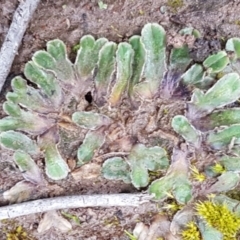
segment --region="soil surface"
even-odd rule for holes
[[[172,4],[173,1],[155,0],[148,1],[144,0],[108,0],[102,1],[107,5],[107,9],[100,9],[98,1],[92,0],[53,1],[43,0],[39,5],[30,23],[12,67],[11,72],[0,95],[1,107],[7,93],[10,89],[10,82],[13,77],[22,73],[26,62],[31,59],[34,52],[40,49],[44,49],[47,41],[58,38],[64,41],[68,49],[71,59],[75,58],[75,53],[72,49],[83,35],[90,34],[97,38],[105,37],[111,41],[120,42],[128,40],[133,35],[139,35],[144,25],[150,22],[157,22],[165,28],[168,34],[169,43],[180,29],[191,26],[197,29],[207,38],[221,38],[226,39],[233,36],[240,36],[240,20],[239,16],[240,8],[239,1],[232,1],[184,0],[180,6]],[[78,217],[80,221],[80,226],[70,219],[73,228],[70,232],[64,233],[53,228],[43,233],[38,233],[37,228],[43,214],[37,214],[17,218],[0,222],[0,239],[6,239],[6,232],[10,232],[20,225],[29,233],[29,239],[49,240],[54,239],[62,240],[67,239],[102,240],[125,240],[129,239],[124,231],[132,232],[137,222],[141,221],[149,225],[153,218],[158,212],[158,205],[153,203],[144,205],[138,208],[129,207],[72,209],[64,211]],[[138,192],[132,185],[117,181],[109,181],[96,174],[91,176],[82,177],[70,175],[66,180],[54,182],[49,180],[49,185],[44,190],[38,191],[27,200],[34,199],[68,195],[83,194],[126,193]],[[22,175],[12,160],[13,153],[4,149],[0,149],[0,194],[10,188],[23,179]],[[184,110],[184,102],[178,102],[174,104],[169,103],[164,107],[164,111],[168,111],[168,117],[161,119],[162,129],[166,134],[165,140],[161,138],[161,146],[164,145],[170,152],[175,143],[169,125],[171,116]],[[11,23],[12,16],[20,1],[14,0],[0,0],[0,47]],[[150,145],[155,145],[157,140],[153,135],[150,139]],[[0,195],[0,205],[7,204]],[[0,118],[6,115],[0,110]],[[43,168],[42,163],[38,162],[39,166]]]

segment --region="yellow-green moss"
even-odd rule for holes
[[[181,210],[183,206],[178,204],[173,198],[172,200],[168,200],[168,203],[163,206],[163,208],[167,213],[171,215],[176,213],[177,211]]]
[[[167,2],[167,6],[171,8],[174,12],[177,12],[178,9],[182,7],[183,7],[184,3],[183,0],[168,0]]]
[[[197,204],[196,207],[197,212],[199,216],[203,218],[210,226],[216,229],[222,233],[224,237],[223,239],[226,240],[236,239],[236,235],[240,228],[240,218],[230,211],[225,205],[215,204],[213,202],[209,201],[205,201]]]
[[[18,227],[10,232],[6,233],[6,240],[30,240],[33,239],[29,237],[27,233],[22,227],[23,226],[18,226]]]
[[[222,173],[226,172],[225,168],[219,163],[216,163],[212,168],[213,171],[218,174],[222,174]]]
[[[189,222],[187,225],[185,230],[181,232],[182,238],[184,240],[201,240],[200,232],[199,231],[197,226],[195,222]]]
[[[196,166],[192,165],[194,166],[190,167],[191,173],[192,178],[197,181],[200,182],[202,182],[206,180],[206,176],[202,173],[200,173],[198,169],[197,170]]]
[[[217,73],[216,77],[218,80],[224,76],[225,74],[225,73],[221,71],[222,72]]]
[[[235,20],[234,23],[239,26],[240,26],[240,20]]]

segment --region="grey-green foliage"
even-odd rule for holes
[[[98,151],[100,147],[104,144],[105,140],[105,134],[102,128],[97,131],[89,131],[86,135],[84,140],[80,147],[78,149],[77,154],[78,162],[77,160],[77,165],[80,166],[91,161],[96,151]]]
[[[27,81],[21,77],[16,77],[12,80],[11,85],[14,91],[15,92],[8,92],[6,96],[8,101],[19,105],[36,112],[45,114],[54,111],[58,111],[59,107],[61,103],[62,99],[61,93],[59,89],[56,90],[55,87],[52,88],[48,86],[49,84],[44,80],[54,79],[53,74],[49,73],[44,73],[41,69],[32,69],[33,72],[27,74],[25,70],[26,75],[30,74],[32,75],[36,75],[36,79],[44,81],[42,85],[46,88],[46,92],[42,88],[38,90],[32,87],[27,85]],[[42,71],[43,76],[39,76],[38,71]],[[33,79],[33,77],[29,76],[28,79]]]
[[[212,112],[215,108],[220,108],[226,105],[234,102],[239,98],[240,94],[240,78],[238,74],[236,73],[229,73],[224,76],[219,80],[205,93],[201,90],[197,89],[194,91],[192,96],[191,101],[188,106],[188,114],[191,119],[197,118],[208,114]]]
[[[221,157],[219,160],[219,161],[224,167],[227,171],[240,171],[240,157],[238,156],[229,156],[228,155]]]
[[[203,62],[203,66],[208,69],[208,72],[212,73],[216,73],[220,72],[226,67],[229,62],[229,59],[226,52],[225,51],[221,51],[217,53],[210,56]]]
[[[82,78],[85,80],[90,76],[98,60],[98,56],[99,52],[102,47],[108,40],[105,38],[101,38],[97,40],[95,40],[91,35],[87,35],[83,37],[82,37],[80,41],[80,48],[77,55],[75,63],[75,68],[80,78]]]
[[[235,38],[227,40],[226,50],[235,53],[234,57],[230,59],[225,51],[221,51],[209,57],[203,62],[203,66],[207,68],[205,73],[200,65],[193,65],[183,76],[183,84],[191,84],[198,87],[206,86],[204,83],[205,76],[215,77],[213,73],[222,72],[223,76],[209,89],[205,92],[197,88],[194,91],[191,100],[188,104],[187,115],[192,125],[197,129],[204,131],[204,135],[205,143],[212,148],[218,150],[229,147],[230,145],[239,144],[239,109],[229,107],[223,110],[222,108],[237,101],[240,97],[240,79],[236,66],[238,59],[239,44],[240,39]],[[218,127],[220,129],[214,129]]]
[[[32,155],[35,155],[39,153],[40,151],[35,141],[34,141],[25,135],[19,132],[15,132],[15,131],[10,130],[5,132],[0,133],[0,139],[1,145],[8,149],[18,150],[22,150]]]
[[[111,158],[107,160],[103,165],[103,170],[102,170],[104,178],[111,179],[122,180],[126,182],[130,180],[135,187],[138,188],[147,186],[149,182],[149,177],[148,170],[153,171],[165,170],[169,166],[169,162],[165,150],[161,148],[156,146],[154,147],[148,148],[142,144],[136,144],[132,149],[130,153],[126,158],[126,161],[121,158]]]
[[[21,79],[21,80],[25,84],[17,88],[15,82],[16,81],[20,82],[19,78],[14,78],[12,81],[12,87],[14,91],[12,94],[20,95],[18,103],[25,105],[29,108],[33,110],[38,111],[39,106],[43,105],[45,111],[51,112],[50,107],[56,111],[58,110],[62,102],[62,93],[61,88],[58,83],[54,73],[49,72],[44,70],[33,61],[29,61],[25,66],[24,70],[24,74],[26,78],[37,85],[39,89],[34,88],[27,85],[25,80]],[[7,99],[11,100],[11,99],[7,96]],[[35,100],[35,94],[37,99]],[[34,99],[36,103],[33,102]],[[10,95],[10,93],[7,94]],[[28,101],[25,100],[28,99]]]
[[[199,229],[204,240],[210,240],[212,239],[221,240],[223,239],[223,235],[222,233],[211,226],[210,226],[205,222],[202,220],[198,223]]]
[[[163,77],[164,73],[166,70],[166,60],[165,62],[166,54],[165,50],[166,46],[166,35],[165,31],[162,27],[157,24],[152,24],[148,23],[150,24],[146,24],[142,30],[142,35],[141,40],[144,46],[146,53],[146,55],[143,75],[146,81],[141,82],[134,87],[134,93],[143,98],[152,98],[156,92],[156,91],[159,86],[159,82]]]
[[[32,155],[43,154],[45,158],[46,172],[47,176],[55,180],[59,180],[65,178],[69,171],[68,165],[62,156],[57,146],[60,140],[57,126],[59,122],[65,121],[66,117],[62,117],[64,106],[64,101],[68,102],[73,97],[79,98],[82,92],[80,86],[86,91],[88,85],[84,84],[85,81],[89,81],[88,77],[93,78],[92,73],[98,60],[98,54],[103,45],[108,42],[105,38],[96,40],[90,36],[86,36],[80,41],[81,45],[74,65],[68,58],[65,44],[60,40],[56,39],[48,42],[46,51],[39,51],[34,54],[32,60],[25,65],[24,73],[25,77],[33,83],[31,87],[23,77],[15,77],[11,84],[13,91],[6,94],[7,101],[3,106],[5,113],[9,115],[0,120],[0,125],[1,135],[0,142],[2,146],[12,150],[22,150],[27,152]],[[76,112],[73,116],[73,121],[75,120],[79,126],[89,129],[94,129],[110,124],[110,119],[106,116],[88,113],[82,113]],[[34,136],[38,136],[38,141],[34,142],[27,136],[22,133],[18,132],[19,130]],[[95,117],[96,122],[89,121],[89,114]],[[105,64],[105,70],[110,66]],[[71,115],[68,119],[71,121]]]
[[[203,80],[204,70],[202,65],[200,64],[193,64],[182,76],[182,82],[187,85],[194,85],[198,87],[201,86],[202,80]]]
[[[208,115],[200,118],[193,121],[194,126],[203,131],[212,130],[217,127],[224,126],[229,126],[233,124],[240,124],[240,108],[229,108],[227,109],[223,109],[215,111]]]
[[[196,29],[195,29],[192,27],[187,27],[182,29],[179,31],[179,33],[182,37],[183,36],[193,35],[195,38],[199,38],[201,37],[201,33]]]
[[[26,180],[39,185],[43,183],[43,177],[39,168],[30,155],[25,152],[21,151],[16,151],[14,154],[14,160],[15,162],[18,166],[23,175],[23,176]]]
[[[190,181],[188,178],[188,174],[189,166],[186,156],[186,152],[175,148],[172,157],[172,163],[169,168],[168,171],[165,176],[152,182],[150,186],[149,187],[149,192],[155,195],[156,200],[164,200],[172,194],[175,198],[180,204],[185,204],[192,199],[192,186]]]
[[[123,158],[119,157],[114,157],[106,160],[103,164],[102,168],[102,172],[103,176],[107,179],[114,180],[122,180],[126,183],[131,183],[130,174],[130,168],[128,164]]]
[[[133,62],[134,52],[131,45],[127,43],[120,43],[117,50],[116,55],[117,71],[116,78],[116,82],[114,86],[113,87],[112,92],[110,96],[109,102],[110,106],[116,106],[119,102],[121,98],[123,92],[127,89],[129,81],[132,75],[132,66]]]
[[[171,176],[166,176],[157,180],[151,184],[149,188],[149,192],[155,194],[155,198],[158,200],[163,200],[167,198],[170,194],[172,190],[173,186],[173,185],[175,182],[172,176],[170,175]]]
[[[104,115],[96,113],[83,111],[81,112],[75,112],[72,116],[72,120],[81,127],[84,128],[92,130],[95,130],[103,126],[108,125],[110,124],[111,120],[110,118]]]
[[[210,116],[210,118],[211,124],[213,128],[217,126],[231,125],[234,124],[240,123],[240,108],[230,108],[228,109],[220,110],[212,113]]]
[[[238,173],[230,171],[222,173],[222,175],[218,177],[218,181],[210,187],[208,191],[210,192],[221,193],[226,192],[235,188],[238,184],[240,180],[240,177]]]
[[[3,194],[11,202],[23,200],[19,195],[26,192],[24,200],[31,195],[36,184],[41,185],[44,180],[34,160],[44,158],[46,175],[53,180],[65,179],[70,171],[67,161],[68,157],[65,150],[60,148],[65,142],[62,126],[73,132],[69,134],[77,136],[67,147],[74,146],[71,156],[76,156],[76,166],[80,167],[94,160],[104,159],[116,142],[120,143],[121,147],[130,149],[120,155],[125,157],[110,157],[102,164],[102,175],[109,180],[121,180],[128,184],[131,183],[137,189],[148,187],[148,193],[153,194],[158,202],[170,197],[175,199],[178,204],[187,205],[192,210],[191,201],[197,197],[195,183],[190,172],[189,151],[195,150],[196,158],[201,151],[210,148],[214,153],[219,152],[216,161],[223,165],[224,171],[215,175],[218,179],[211,186],[207,185],[199,194],[220,193],[235,189],[239,182],[240,161],[236,151],[240,142],[240,108],[233,106],[240,97],[240,79],[239,74],[240,40],[236,38],[228,40],[226,48],[207,57],[203,63],[193,63],[188,45],[185,43],[168,51],[166,47],[166,33],[162,26],[155,23],[148,23],[143,28],[140,36],[132,36],[129,41],[117,44],[104,38],[96,39],[92,35],[83,36],[80,40],[79,48],[74,64],[69,60],[65,44],[59,39],[48,42],[46,51],[39,51],[34,54],[32,60],[25,65],[24,74],[31,84],[23,77],[16,77],[11,81],[12,92],[7,93],[3,109],[7,116],[0,120],[0,145],[14,151],[14,160],[27,181],[22,182]],[[172,128],[176,134],[181,135],[189,149],[184,149],[185,144],[179,144],[180,148],[175,147],[169,151],[172,155],[170,161],[164,148],[152,142],[149,134],[150,141],[143,144],[137,133],[137,141],[128,145],[120,139],[115,142],[118,127],[122,128],[120,135],[127,134],[131,135],[131,127],[136,115],[147,112],[148,121],[154,126],[152,131],[162,129],[161,114],[161,100],[168,104],[176,99],[180,102],[189,98],[185,111],[180,110],[177,115],[170,115]],[[204,239],[222,239],[222,234],[198,219],[198,227]],[[191,28],[180,31],[180,36],[197,35]],[[234,208],[238,208],[235,201],[223,200]],[[161,176],[153,181],[149,171]],[[84,99],[91,91],[90,105]],[[195,220],[195,216],[190,215],[191,220]],[[128,117],[124,117],[131,111]],[[173,146],[169,143],[168,148]]]
[[[99,52],[99,58],[97,64],[97,68],[98,70],[96,76],[94,80],[96,85],[96,96],[94,100],[95,100],[97,104],[101,106],[105,104],[107,99],[103,99],[107,94],[108,88],[111,81],[112,77],[115,67],[115,54],[117,47],[116,43],[112,42],[108,42],[103,46]]]
[[[239,108],[232,109],[229,104],[236,102],[240,97],[240,77],[235,71],[240,53],[240,40],[236,37],[227,41],[226,48],[207,57],[203,63],[196,63],[192,60],[189,48],[186,42],[170,51],[166,47],[166,33],[163,27],[156,23],[148,23],[143,28],[140,36],[132,36],[129,41],[117,44],[104,38],[95,39],[92,35],[83,36],[80,40],[78,52],[74,63],[69,60],[66,45],[58,39],[47,42],[47,49],[36,52],[30,61],[25,65],[24,72],[25,78],[18,76],[11,81],[12,91],[7,93],[3,109],[7,116],[0,120],[0,145],[18,153],[23,151],[28,162],[31,166],[29,172],[33,169],[31,159],[37,155],[45,158],[46,173],[49,178],[56,180],[66,178],[70,170],[66,162],[67,157],[59,147],[63,140],[59,131],[63,125],[70,125],[74,132],[80,136],[78,141],[80,145],[72,155],[77,157],[77,167],[81,166],[91,161],[99,152],[104,154],[108,147],[105,143],[112,138],[105,136],[114,129],[115,117],[122,119],[122,112],[125,102],[132,108],[135,114],[139,114],[144,103],[159,108],[159,98],[172,102],[176,96],[181,99],[189,85],[194,88],[191,99],[187,104],[186,112],[172,117],[172,127],[176,133],[181,135],[186,142],[199,149],[203,146],[214,150],[220,150],[240,143]],[[149,171],[160,171],[164,175],[150,184],[149,192],[155,194],[156,199],[161,200],[166,199],[171,193],[181,205],[189,202],[192,198],[192,188],[189,175],[187,158],[182,151],[175,149],[170,164],[165,150],[159,146],[148,144],[144,145],[140,141],[131,148],[124,158],[114,157],[106,160],[103,165],[102,174],[109,179],[115,179],[130,182],[137,188],[149,186],[150,180]],[[190,28],[180,31],[180,35],[200,36],[195,30]],[[84,98],[91,91],[93,103],[87,107],[83,104]],[[235,172],[230,179],[229,186],[233,186],[239,181]],[[220,183],[229,172],[218,177]],[[228,51],[233,52],[234,58],[228,55]],[[161,123],[156,122],[157,128],[161,128]],[[74,101],[76,106],[70,105]]]
[[[177,48],[173,48],[170,55],[169,65],[169,69],[172,71],[176,71],[182,73],[184,72],[191,62],[193,60],[190,58],[188,46],[186,44],[181,47]]]
[[[168,168],[167,167],[169,166],[169,162],[167,157],[166,152],[163,148],[157,146],[148,148],[142,144],[136,144],[132,149],[129,156],[128,157],[128,162],[131,168],[131,179],[134,186],[138,188],[147,186],[149,182],[149,179],[148,170],[153,171],[163,170]]]
[[[67,165],[60,155],[56,145],[60,140],[53,137],[49,139],[47,145],[41,145],[45,140],[45,136],[56,126],[58,120],[57,116],[60,112],[63,101],[64,95],[60,81],[70,80],[68,84],[73,80],[73,71],[72,64],[67,57],[65,44],[59,40],[52,40],[47,45],[47,51],[40,51],[35,53],[32,60],[25,65],[24,74],[32,83],[37,85],[37,87],[29,86],[26,80],[21,77],[17,77],[13,79],[11,84],[14,92],[9,92],[6,97],[8,101],[4,103],[4,110],[9,116],[0,120],[1,131],[7,131],[1,133],[1,145],[13,150],[22,150],[32,155],[39,154],[41,150],[45,156],[46,166],[46,172],[49,177],[57,180],[66,177],[69,170]],[[32,135],[38,135],[38,143],[34,142],[28,137],[21,133],[7,130],[21,130]],[[54,129],[54,134],[59,135],[56,131]]]
[[[234,52],[235,54],[235,59],[240,57],[240,39],[238,38],[232,38],[228,40],[226,44],[226,50],[229,51]]]
[[[231,142],[233,140],[236,142],[234,143],[239,143],[240,135],[240,124],[235,124],[224,128],[218,131],[210,131],[207,136],[206,139],[207,144],[213,148],[216,149],[220,149],[224,147],[227,147]]]
[[[4,110],[9,116],[6,117],[1,119],[0,124],[0,131],[17,130],[17,129],[31,134],[34,135],[38,135],[42,133],[47,130],[50,126],[54,124],[56,122],[52,119],[48,119],[43,116],[43,115],[33,112],[26,111],[21,108],[16,104],[12,102],[6,101],[3,105]]]
[[[226,51],[221,51],[208,57],[203,63],[203,68],[201,64],[196,64],[189,68],[182,76],[182,82],[186,85],[190,84],[195,87],[191,100],[188,104],[186,114],[187,118],[183,117],[175,116],[172,121],[172,126],[177,133],[183,136],[186,141],[192,143],[194,137],[194,133],[193,129],[201,134],[202,138],[202,145],[217,151],[228,150],[228,154],[231,153],[234,155],[225,155],[218,159],[224,170],[213,185],[206,190],[206,193],[220,193],[235,189],[238,184],[240,179],[238,171],[239,165],[239,160],[234,149],[239,145],[239,129],[239,109],[236,107],[232,108],[231,103],[235,103],[240,97],[240,78],[237,69],[238,54],[240,50],[239,39],[229,39],[226,46],[226,50],[234,53],[233,57],[229,57]],[[205,225],[200,228],[201,233],[209,235],[204,237],[212,239],[211,229],[205,231]],[[180,125],[177,121],[179,118],[184,120],[185,125]],[[205,90],[213,82],[215,78],[216,83],[210,88]],[[224,75],[218,80],[216,73]],[[183,126],[187,126],[189,130],[186,134]],[[216,178],[216,172],[215,175],[210,175]],[[187,135],[191,131],[191,134]]]
[[[74,64],[69,60],[66,46],[61,40],[57,39],[48,42],[46,50],[37,51],[25,66],[24,75],[33,84],[29,84],[24,77],[15,77],[11,83],[13,91],[6,94],[7,101],[4,105],[4,111],[8,116],[0,120],[1,139],[0,144],[12,150],[23,150],[32,154],[33,149],[29,145],[32,141],[28,136],[18,131],[37,137],[38,141],[33,143],[37,151],[45,157],[46,172],[49,177],[55,180],[61,179],[67,176],[69,169],[57,145],[61,142],[59,131],[59,126],[63,126],[66,121],[76,127],[83,128],[89,130],[77,151],[78,165],[85,164],[91,160],[105,141],[105,131],[112,122],[111,118],[103,114],[85,111],[80,112],[76,109],[69,108],[63,104],[71,103],[73,97],[77,103],[86,93],[94,88],[94,101],[100,107],[107,105],[114,107],[119,105],[123,97],[127,96],[134,102],[139,94],[141,99],[153,97],[161,84],[161,79],[166,71],[166,36],[165,31],[159,24],[150,23],[145,25],[140,36],[133,36],[129,41],[118,44],[109,41],[105,38],[95,39],[92,35],[83,36],[80,40],[79,48]],[[178,65],[174,63],[183,64],[180,60],[184,56],[184,69],[188,63],[187,49],[185,45],[183,49],[173,51],[171,59],[173,69]],[[141,169],[146,179],[146,171],[142,165]],[[155,169],[151,166],[146,166],[146,169]],[[146,185],[146,181],[138,186]]]
[[[198,131],[191,125],[186,117],[181,115],[176,115],[172,120],[172,126],[175,131],[179,134],[188,142],[192,144],[197,148],[199,148],[201,141],[201,133]]]
[[[67,164],[60,154],[58,150],[56,145],[52,143],[45,147],[44,151],[46,168],[46,173],[48,177],[54,180],[58,180],[66,178],[69,171],[70,171]]]
[[[64,43],[60,40],[57,39],[50,41],[47,44],[47,51],[40,51],[36,52],[33,56],[33,61],[45,69],[51,70],[55,75],[56,73],[57,79],[58,79],[65,82],[65,81],[72,82],[74,78],[74,74],[71,61],[68,59],[66,47]]]
[[[58,149],[57,145],[59,141],[59,134],[56,126],[51,128],[43,134],[39,140],[39,145],[42,150],[45,157],[46,173],[48,177],[54,180],[59,180],[67,177],[69,171],[70,171],[68,166],[66,162],[61,155]]]
[[[165,54],[166,42],[166,36],[165,31],[162,26],[161,26],[157,24],[153,24],[149,23],[150,24],[146,24],[142,30],[142,41],[145,47],[147,57],[145,67],[144,75],[147,81],[153,82],[159,81],[159,78],[163,77],[163,74],[166,68],[165,58],[166,52]]]
[[[128,88],[129,95],[133,101],[134,87],[139,82],[141,78],[143,73],[143,69],[145,62],[146,51],[142,42],[140,36],[134,36],[129,39],[129,43],[130,43],[134,51],[134,59],[133,64],[132,75],[129,84],[129,90]]]

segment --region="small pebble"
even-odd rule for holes
[[[165,6],[161,6],[160,8],[160,12],[163,14],[165,14],[167,10],[167,7]]]

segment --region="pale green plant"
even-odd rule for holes
[[[198,179],[208,187],[201,191],[201,197],[208,194],[220,195],[236,188],[239,183],[240,158],[238,149],[240,141],[240,109],[237,104],[240,94],[239,60],[240,56],[240,39],[234,38],[228,40],[225,48],[209,56],[201,63],[192,60],[188,44],[184,43],[169,50],[167,46],[167,34],[164,28],[156,23],[148,23],[143,28],[140,36],[132,36],[128,42],[115,43],[103,38],[96,39],[90,35],[83,36],[79,42],[75,62],[70,61],[65,44],[59,39],[48,41],[46,50],[37,51],[24,67],[24,77],[17,76],[11,81],[12,92],[8,92],[3,107],[6,116],[0,120],[0,142],[1,146],[14,152],[13,158],[25,179],[3,194],[11,202],[24,201],[20,193],[27,189],[28,196],[36,186],[44,185],[44,178],[41,171],[35,163],[36,159],[45,161],[45,173],[51,180],[64,180],[71,170],[67,163],[68,158],[75,157],[76,167],[101,159],[106,159],[102,166],[102,175],[109,180],[121,180],[138,188],[147,188],[148,192],[155,196],[154,200],[161,201],[171,198],[183,207],[188,206],[192,212],[198,197],[195,186]],[[198,237],[200,232],[203,239],[211,239],[213,235],[218,239],[224,239],[223,229],[211,227],[201,216],[192,214],[190,220],[191,224],[185,223],[185,239],[191,239],[191,233]],[[215,167],[212,162],[209,166],[190,162],[191,154],[202,159],[201,151],[206,152],[210,149],[213,154]],[[178,35],[199,37],[199,33],[191,28],[181,30]],[[172,113],[172,104],[183,104],[187,97],[191,98],[184,109]],[[167,116],[171,122],[171,128],[164,134],[161,120]],[[162,138],[172,138],[166,145],[162,146]],[[176,220],[184,211],[177,209]],[[159,175],[153,181],[149,172]],[[217,178],[212,184],[208,185],[209,178]],[[195,179],[191,178],[191,171],[195,173]],[[168,104],[169,108],[165,110],[163,104]],[[206,176],[201,174],[205,167]],[[155,134],[156,140],[151,136]]]
[[[191,143],[197,148],[199,148],[201,141],[201,133],[198,131],[191,125],[186,117],[181,115],[176,115],[172,120],[172,126],[175,131],[179,134],[183,136],[183,137],[187,142]]]
[[[11,84],[14,91],[8,93],[3,108],[8,116],[0,120],[0,142],[3,147],[14,150],[24,150],[34,157],[45,157],[46,173],[48,177],[57,180],[66,178],[70,170],[58,146],[62,141],[62,132],[61,128],[74,129],[81,132],[81,129],[89,130],[81,140],[82,143],[77,151],[77,166],[88,163],[105,143],[106,139],[106,130],[113,122],[111,111],[106,110],[105,106],[113,109],[118,107],[127,95],[135,108],[139,106],[139,102],[153,98],[157,93],[160,86],[168,84],[166,78],[161,81],[167,66],[166,59],[166,36],[165,31],[159,24],[148,24],[143,28],[141,36],[133,36],[129,41],[118,45],[103,38],[95,40],[91,35],[83,36],[80,41],[75,62],[73,63],[69,60],[65,44],[60,40],[56,39],[48,42],[46,51],[40,50],[33,55],[32,60],[27,63],[24,70],[25,77],[32,82],[33,86],[28,85],[25,79],[21,77],[14,78]],[[148,182],[148,170],[154,171],[160,169],[155,159],[152,163],[144,162],[139,165],[135,163],[134,155],[130,153],[128,163],[131,167],[131,175],[136,187],[146,186]],[[185,44],[182,48],[174,49],[171,54],[169,71],[173,72],[180,68],[182,73],[191,61],[188,54],[188,49]],[[85,111],[87,104],[82,99],[95,85],[93,100],[98,106],[103,108],[103,114],[97,112],[93,109]],[[166,96],[170,97],[175,87],[170,85]],[[164,152],[161,148],[153,147],[154,151]],[[141,81],[142,77],[146,80]],[[166,168],[168,164],[163,167]]]
[[[188,202],[192,199],[192,188],[191,183],[188,177],[189,168],[189,164],[186,158],[186,152],[180,150],[174,149],[174,151],[172,157],[172,163],[168,170],[168,171],[165,176],[159,179],[154,181],[149,187],[149,192],[153,194],[155,194],[156,199],[161,200],[163,200],[169,197],[169,196],[171,192],[174,197],[178,203],[182,204],[186,204]]]
[[[198,118],[206,115],[210,113],[214,110],[225,106],[228,104],[235,102],[239,97],[240,93],[240,78],[238,74],[236,73],[229,73],[224,76],[205,93],[201,90],[197,89],[194,91],[192,96],[191,101],[188,106],[188,117],[192,119]]]
[[[122,180],[125,182],[131,182],[136,188],[145,187],[149,184],[149,177],[148,170],[155,171],[164,170],[168,168],[169,162],[165,150],[161,148],[156,146],[151,148],[148,148],[141,144],[136,144],[132,149],[129,155],[125,160],[121,158],[117,157],[115,158],[111,158],[105,161],[103,165],[103,169],[102,169],[104,177],[110,179]]]

